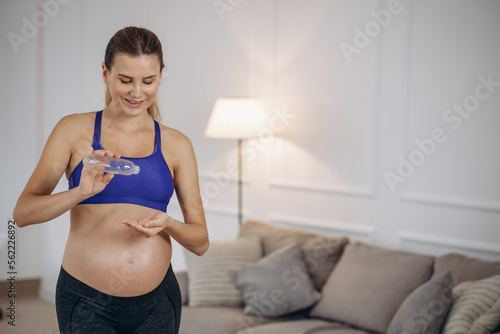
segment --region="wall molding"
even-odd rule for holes
[[[238,216],[238,211],[237,206],[221,205],[211,205],[207,206],[204,206],[204,210],[206,214],[227,215],[234,216]],[[175,210],[181,213],[182,213],[182,211],[178,202],[171,202],[168,207],[173,209],[171,210]],[[251,214],[251,210],[249,210],[243,209],[243,218],[247,217]]]
[[[269,187],[278,189],[293,190],[347,196],[356,196],[368,198],[375,198],[377,190],[377,172],[379,163],[380,155],[379,147],[381,142],[380,129],[379,87],[380,71],[380,43],[375,43],[369,46],[373,50],[373,56],[369,61],[373,63],[372,71],[368,77],[372,79],[370,83],[366,85],[367,89],[374,93],[367,95],[367,100],[361,109],[368,109],[372,118],[370,123],[366,128],[370,130],[373,135],[374,140],[370,141],[372,148],[370,157],[367,162],[363,161],[355,163],[362,165],[368,165],[368,183],[371,185],[365,186],[347,185],[330,183],[318,182],[296,179],[288,179],[277,177],[276,164],[273,165]],[[277,145],[274,145],[274,157],[280,157],[283,153],[285,143],[280,141],[281,148],[278,150]],[[276,77],[274,75],[274,86],[278,85]],[[382,4],[379,0],[377,8],[382,8]],[[329,168],[334,170],[334,165],[330,165]],[[284,139],[291,139],[286,137]]]
[[[227,215],[238,217],[238,209],[236,205],[235,206],[219,205],[211,205],[204,208],[205,212],[210,214]],[[250,210],[243,209],[243,220],[251,214]]]
[[[219,182],[219,180],[211,174],[217,173],[212,171],[208,171],[204,170],[206,171],[200,171],[198,176],[200,180],[208,180],[214,182],[219,185]],[[237,184],[238,182],[238,178],[228,173],[230,175],[230,179],[227,182],[230,184]],[[242,181],[244,185],[249,185],[250,183],[249,179],[244,177],[243,176]],[[221,183],[225,183],[222,181],[220,181]]]
[[[412,93],[414,87],[412,87],[412,79],[415,74],[415,70],[413,67],[413,55],[411,52],[411,45],[415,31],[418,27],[415,22],[412,13],[414,13],[413,6],[417,4],[413,2],[408,2],[404,5],[408,7],[402,13],[406,19],[407,23],[406,27],[407,31],[404,33],[408,36],[407,41],[409,42],[401,47],[406,47],[407,56],[406,57],[407,70],[405,74],[406,78],[405,101],[405,108],[403,128],[401,132],[401,142],[404,143],[401,153],[406,157],[412,152],[413,141],[418,138],[410,136],[410,122],[411,118]],[[430,194],[414,192],[402,193],[401,200],[408,202],[427,204],[451,207],[488,211],[500,212],[500,201],[469,198],[462,198],[455,196]],[[439,122],[434,128],[430,127],[426,130],[431,131],[435,128],[443,125]]]
[[[367,197],[371,198],[375,197],[375,193],[374,189],[366,187],[349,186],[328,184],[306,181],[292,180],[288,180],[275,178],[270,181],[269,185],[271,188],[284,189],[322,193],[326,193],[338,195],[358,196],[363,197]]]
[[[375,227],[362,224],[356,224],[326,219],[307,217],[302,217],[280,214],[270,214],[269,219],[271,222],[282,223],[286,225],[316,228],[325,229],[350,235],[359,236],[363,239],[371,243],[374,241]]]
[[[447,206],[463,208],[480,210],[489,211],[493,211],[500,212],[500,201],[482,200],[480,199],[464,198],[442,195],[435,195],[419,193],[406,193],[401,196],[401,200],[411,202],[435,205]]]
[[[438,236],[429,234],[410,231],[399,231],[398,236],[401,249],[404,249],[404,244],[407,242],[413,242],[428,245],[432,245],[463,250],[464,255],[471,252],[469,251],[478,252],[487,255],[493,254],[500,259],[500,244],[496,243],[480,241],[474,241],[469,239],[455,238],[456,237]]]

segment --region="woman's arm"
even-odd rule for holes
[[[179,221],[162,212],[146,218],[140,221],[134,221],[127,219],[121,220],[124,224],[133,228],[148,237],[161,233],[166,233],[175,239],[177,242],[190,251],[200,256],[204,254],[209,246],[209,239],[199,187],[197,164],[193,148],[188,138],[179,133],[175,141],[175,149],[176,161],[173,167],[174,183],[176,193],[184,218],[184,222]]]
[[[180,222],[170,217],[164,230],[183,246],[192,252],[198,255],[203,255],[207,250],[209,246],[209,241],[203,205],[200,193],[197,164],[193,148],[190,141],[185,136],[181,142],[177,147],[178,161],[175,170],[175,174],[174,184],[177,196],[183,215],[185,223]]]
[[[112,178],[112,174],[105,175],[83,168],[80,186],[56,194],[52,193],[66,169],[73,153],[73,144],[75,136],[75,126],[81,125],[81,120],[75,119],[79,116],[65,116],[55,127],[48,139],[39,161],[26,186],[19,198],[13,213],[14,219],[19,227],[46,222],[61,215],[69,210],[78,203],[103,189]]]

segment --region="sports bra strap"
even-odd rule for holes
[[[95,148],[100,146],[100,142],[101,126],[102,114],[102,110],[96,113],[94,129],[94,134],[92,147],[93,146],[95,150]]]
[[[154,121],[155,127],[155,150],[157,149],[161,149],[161,132],[159,124],[157,121]]]

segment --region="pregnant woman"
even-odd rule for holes
[[[102,111],[68,115],[60,120],[49,137],[37,166],[19,198],[13,215],[19,227],[47,222],[70,210],[70,229],[56,290],[56,309],[61,334],[91,333],[177,333],[179,328],[181,305],[180,291],[170,264],[172,253],[171,237],[194,254],[201,255],[208,249],[209,241],[199,187],[196,160],[190,140],[181,133],[158,122],[159,114],[156,98],[164,66],[161,44],[156,35],[145,28],[128,27],[117,32],[108,43],[102,68],[103,78],[106,87],[106,107]],[[140,166],[140,173],[130,176],[107,174],[84,167],[81,159],[89,153],[105,156],[128,159]],[[176,221],[166,213],[167,206],[175,189],[185,222]],[[58,193],[52,193],[64,172],[69,181],[69,190]]]

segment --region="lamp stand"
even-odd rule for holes
[[[241,227],[243,219],[242,208],[242,139],[238,139],[238,222]]]

